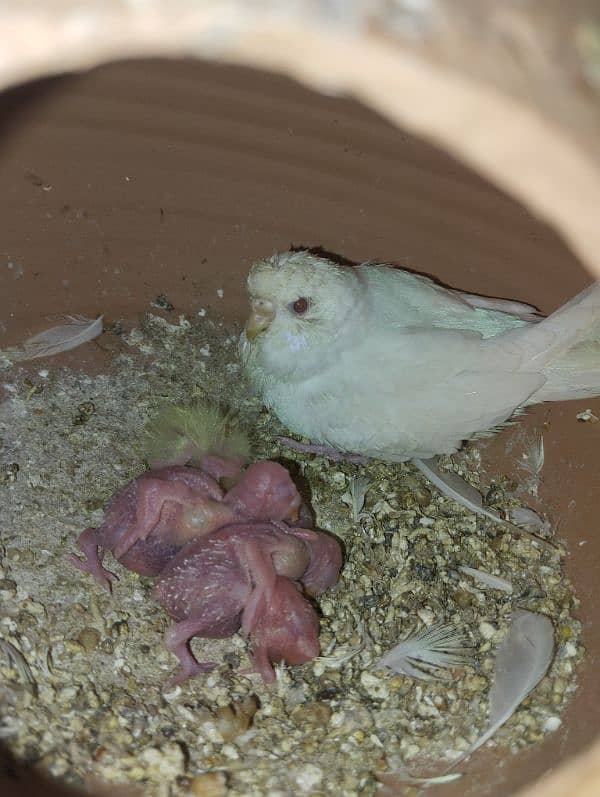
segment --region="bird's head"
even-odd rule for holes
[[[329,357],[338,350],[336,342],[347,341],[348,330],[359,317],[361,306],[361,288],[358,277],[353,268],[339,265],[305,251],[296,251],[277,254],[256,262],[251,269],[247,282],[251,311],[241,338],[242,355],[249,367],[256,366],[267,374],[279,377],[308,374],[316,368],[326,351]]]

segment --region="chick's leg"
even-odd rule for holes
[[[266,683],[272,683],[275,679],[275,670],[269,658],[266,645],[262,644],[254,639],[252,655],[250,656],[251,666],[243,671],[245,675],[255,672],[260,674]]]
[[[69,554],[69,561],[78,569],[84,572],[88,572],[105,588],[110,592],[112,581],[119,580],[117,576],[104,568],[102,564],[103,554],[98,552],[97,531],[95,528],[88,528],[78,538],[76,544],[85,556],[84,561],[74,554]]]
[[[202,672],[208,672],[216,667],[216,662],[198,662],[190,650],[189,643],[194,636],[201,635],[204,630],[208,630],[210,624],[202,618],[191,618],[175,624],[166,631],[164,639],[166,648],[179,659],[182,668],[164,683],[166,688],[172,687]]]
[[[139,540],[145,540],[152,532],[160,520],[161,510],[166,501],[170,501],[184,505],[188,504],[194,500],[194,494],[189,486],[179,481],[167,481],[160,479],[147,478],[140,482],[137,495],[135,520],[124,532],[114,548],[114,554],[117,559],[121,557]]]
[[[255,626],[258,616],[262,613],[272,600],[276,582],[276,574],[271,551],[262,547],[259,543],[249,540],[244,542],[242,548],[238,554],[240,562],[246,571],[253,588],[248,599],[245,604],[242,616],[241,630],[243,635],[247,636]]]
[[[354,454],[347,453],[325,445],[317,444],[307,444],[297,441],[289,437],[281,436],[277,438],[279,443],[293,450],[303,453],[312,453],[329,459],[333,461],[345,461],[357,464],[364,464],[368,462],[369,458]]]

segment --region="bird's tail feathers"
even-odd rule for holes
[[[552,401],[590,398],[600,395],[600,334],[596,339],[589,339],[571,348],[561,357],[543,370],[547,380],[543,387],[534,395],[535,401]],[[600,333],[599,326],[593,334]]]
[[[600,371],[600,281],[590,286],[546,318],[538,323],[507,332],[503,337],[505,342],[517,344],[521,357],[520,370],[525,371],[533,370],[547,372],[570,350],[578,348],[580,344],[597,341],[597,346],[593,346],[591,352],[586,352],[586,359],[597,357],[596,368]]]

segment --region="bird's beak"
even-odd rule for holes
[[[262,299],[256,299],[251,302],[251,313],[246,323],[245,328],[246,336],[251,342],[261,333],[267,329],[275,317],[275,311],[272,302]]]

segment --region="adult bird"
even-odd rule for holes
[[[385,265],[344,266],[304,250],[272,255],[253,264],[247,282],[251,311],[239,344],[247,376],[264,401],[290,430],[313,441],[312,449],[329,455],[352,454],[392,461],[427,458],[457,451],[463,441],[490,434],[530,404],[600,395],[600,283],[593,284],[546,319],[536,314],[533,307],[516,302],[482,297],[445,288],[426,277]]]

